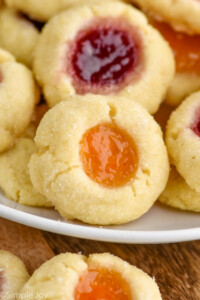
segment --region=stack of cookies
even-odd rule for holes
[[[199,3],[177,1],[177,9],[180,14],[176,15],[175,6],[171,5],[172,0],[155,1],[133,0],[128,3],[116,0],[101,1],[95,0],[44,0],[5,0],[0,9],[0,79],[1,107],[0,130],[1,134],[0,151],[0,186],[7,196],[18,203],[31,206],[54,207],[64,219],[76,219],[91,224],[102,225],[121,224],[137,219],[149,210],[157,199],[169,205],[189,210],[200,211],[198,168],[198,143],[200,143],[200,94],[196,93],[184,101],[183,99],[200,88],[199,68],[200,64],[200,49],[199,42],[200,24],[197,14],[200,9]],[[183,102],[169,118],[166,135],[166,147],[161,128],[152,115],[162,121],[162,111],[169,110],[161,103],[165,101],[174,107]],[[169,179],[170,163],[174,165]],[[188,18],[187,10],[194,14]]]

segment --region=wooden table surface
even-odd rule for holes
[[[61,235],[45,232],[8,221],[0,218],[0,249],[8,250],[21,258],[24,262],[30,274],[44,262],[57,254],[69,251],[76,253],[81,252],[85,255],[92,253],[96,253],[109,252],[117,256],[142,269],[151,276],[154,276],[160,288],[163,300],[200,300],[200,241],[173,244],[157,245],[132,245],[109,243],[99,242],[67,237]]]

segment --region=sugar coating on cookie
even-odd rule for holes
[[[171,158],[171,162],[175,165],[178,171],[185,180],[189,186],[197,192],[200,192],[200,177],[199,173],[200,163],[199,151],[200,143],[200,92],[198,92],[193,94],[189,97],[185,99],[179,107],[172,113],[168,122],[166,134],[166,141],[169,153]]]
[[[175,167],[172,167],[171,171],[170,172],[169,180],[165,189],[161,195],[159,197],[159,201],[164,204],[183,210],[189,211],[200,212],[200,193],[198,193],[194,190],[190,188],[181,175],[176,171]]]
[[[0,134],[1,138],[0,145],[0,152],[7,150],[14,142],[15,138],[21,134],[26,128],[29,124],[34,110],[35,101],[38,96],[38,91],[35,84],[31,71],[23,65],[15,62],[14,58],[9,53],[4,50],[0,49],[0,116]]]
[[[38,152],[31,157],[29,168],[32,182],[35,188],[49,199],[64,218],[71,219],[78,219],[91,224],[115,224],[128,222],[141,216],[151,207],[164,188],[168,178],[169,168],[168,159],[160,128],[154,120],[142,106],[128,99],[124,98],[117,102],[111,97],[89,95],[84,97],[75,97],[60,103],[46,113],[38,128],[35,140]]]
[[[131,2],[136,4],[143,9],[151,13],[156,17],[158,17],[163,20],[172,25],[175,29],[191,33],[200,33],[200,21],[199,17],[200,13],[200,4],[198,0],[169,0],[131,0]]]
[[[149,276],[141,270],[131,265],[119,258],[108,253],[98,254],[91,254],[88,258],[82,255],[67,253],[65,254],[61,254],[46,262],[37,270],[34,273],[30,279],[25,285],[21,291],[25,295],[30,293],[33,295],[33,299],[37,299],[37,292],[42,295],[44,295],[42,299],[61,299],[69,300],[98,299],[121,300],[119,299],[130,300],[134,299],[141,300],[162,300],[157,283]]]
[[[39,32],[37,28],[31,22],[26,19],[18,12],[12,9],[3,6],[0,10],[0,47],[2,47],[13,54],[17,60],[31,67],[33,61],[34,51],[39,36]]]
[[[0,154],[0,187],[5,193],[7,197],[19,203],[19,204],[31,206],[51,207],[52,205],[47,201],[45,197],[38,193],[34,188],[31,182],[28,168],[28,164],[31,156],[36,150],[35,144],[33,140],[35,135],[36,127],[32,124],[23,135],[23,136],[18,139],[15,144],[11,149],[4,153]]]
[[[166,98],[166,103],[175,106],[179,105],[182,101],[186,97],[200,89],[200,51],[199,47],[200,41],[200,35],[189,35],[182,32],[176,31],[166,23],[162,22],[151,18],[151,24],[160,31],[163,36],[169,43],[173,51],[176,63],[176,74],[167,93]]]
[[[46,21],[61,11],[69,8],[76,5],[81,5],[96,2],[100,2],[103,0],[42,0],[44,1],[36,0],[30,0],[26,1],[22,0],[5,0],[6,4],[10,7],[12,7],[26,14],[31,18],[40,21]],[[111,2],[118,1],[120,0],[107,0],[107,2]]]
[[[61,13],[50,20],[44,29],[40,37],[35,56],[34,67],[36,76],[43,89],[46,99],[51,107],[57,103],[64,100],[70,95],[85,95],[91,93],[95,94],[112,95],[117,101],[120,96],[124,96],[130,99],[140,102],[150,113],[154,113],[158,108],[169,86],[174,74],[174,61],[172,53],[168,45],[162,38],[158,32],[148,25],[147,20],[142,13],[130,6],[119,2],[115,2],[113,10],[113,3],[102,3],[83,6],[78,6]]]
[[[20,290],[28,279],[29,279],[29,275],[23,263],[19,258],[12,254],[6,251],[2,250],[0,250],[0,299],[2,300],[11,299],[15,299]]]

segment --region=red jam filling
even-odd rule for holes
[[[193,124],[190,126],[192,127],[190,127],[197,136],[200,137],[200,109],[198,109],[196,113],[195,120]]]
[[[3,292],[3,287],[5,280],[4,275],[2,269],[0,272],[0,298],[1,300],[1,296]]]
[[[71,74],[73,80],[73,84],[78,94],[83,94],[88,92],[104,94],[118,91],[128,84],[137,80],[143,64],[142,58],[141,39],[137,28],[135,28],[128,24],[126,20],[122,19],[98,19],[90,25],[78,33],[70,48],[71,49],[68,61],[71,62],[67,69]]]
[[[104,269],[91,269],[86,271],[84,275],[81,277],[75,290],[74,297],[75,300],[129,300],[133,299],[130,287],[126,281],[123,278],[121,274],[115,271]]]
[[[184,33],[174,31],[168,24],[160,22],[154,20],[153,22],[152,20],[152,25],[158,29],[164,37],[169,43],[174,53],[175,58],[176,62],[177,71],[181,73],[181,72],[194,73],[200,75],[200,35],[188,35]]]
[[[124,185],[129,182],[131,178],[133,178],[137,170],[138,164],[138,156],[136,147],[134,142],[132,138],[123,130],[119,128],[111,123],[106,124],[100,124],[92,128],[85,132],[80,143],[80,155],[84,171],[87,175],[89,177],[96,182],[110,188],[114,187],[118,187]]]

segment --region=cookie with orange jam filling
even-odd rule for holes
[[[43,89],[46,99],[51,107],[57,103],[66,99],[70,95],[77,95],[98,94],[108,96],[112,95],[117,101],[121,95],[141,103],[151,113],[156,112],[170,84],[174,74],[174,61],[172,53],[169,47],[160,34],[149,25],[146,18],[142,13],[130,6],[116,1],[113,10],[113,4],[102,1],[101,3],[84,6],[78,6],[61,13],[50,20],[44,29],[40,37],[36,52],[34,64],[34,68],[36,76]]]
[[[60,103],[46,113],[38,128],[35,140],[38,152],[31,157],[29,168],[32,182],[36,190],[48,198],[64,218],[71,219],[78,219],[90,224],[121,224],[135,219],[148,211],[164,188],[168,178],[169,168],[168,159],[160,128],[154,120],[142,106],[126,98],[122,98],[117,102],[111,97],[88,95],[87,96],[70,98]]]
[[[196,34],[190,35],[186,33],[182,32],[176,31],[171,27],[168,24],[160,22],[161,21],[152,20],[152,24],[160,31],[163,36],[169,43],[174,53],[176,64],[176,74],[174,79],[167,93],[166,100],[167,103],[173,106],[177,106],[183,99],[192,93],[200,89],[200,35]]]
[[[163,36],[169,43],[174,53],[176,64],[176,75],[167,93],[166,102],[173,106],[177,106],[186,97],[200,88],[200,52],[199,48],[200,38],[200,21],[199,17],[200,11],[200,2],[195,0],[184,1],[182,0],[153,0],[130,0],[134,3],[138,5],[146,12],[153,26],[158,29]]]
[[[41,0],[43,1],[37,0],[30,0],[26,1],[22,0],[5,0],[5,1],[8,6],[16,9],[23,12],[31,18],[35,20],[42,21],[46,21],[61,11],[69,8],[75,5],[79,5],[86,4],[94,2],[100,2],[103,0]],[[107,2],[111,1],[109,2],[120,1],[118,0],[107,0]]]
[[[0,154],[0,186],[8,198],[12,199],[18,203],[23,205],[45,207],[50,207],[52,206],[50,202],[48,202],[46,198],[35,190],[31,182],[28,167],[28,165],[31,155],[36,152],[36,147],[34,142],[34,138],[38,122],[40,118],[40,114],[47,110],[46,106],[44,104],[38,106],[36,115],[35,122],[30,125],[20,138],[17,139],[13,147],[6,152]]]
[[[3,6],[0,10],[0,47],[2,47],[13,54],[17,60],[31,67],[33,59],[34,51],[39,36],[39,32],[37,28],[31,22],[26,19],[18,12],[12,9],[7,8]]]
[[[169,153],[171,158],[171,162],[175,165],[178,171],[185,180],[190,187],[199,193],[200,191],[200,176],[199,172],[200,168],[200,158],[199,154],[200,140],[200,92],[198,92],[193,94],[185,100],[182,103],[176,110],[172,113],[168,122],[166,134],[166,141]]]
[[[33,299],[37,299],[37,294],[41,294],[43,299],[77,300],[97,300],[101,299],[108,300],[162,300],[157,284],[153,279],[141,270],[133,266],[119,258],[108,253],[98,254],[91,254],[88,258],[82,255],[67,253],[57,256],[43,264],[38,270],[36,270],[30,279],[25,285],[21,291],[25,295],[31,294]]]
[[[4,50],[0,49],[0,116],[0,152],[4,151],[11,147],[17,137],[22,134],[29,124],[33,115],[36,98],[38,97],[38,90],[36,87],[31,71],[23,65],[16,62],[13,56]]]
[[[191,33],[196,33],[200,34],[200,21],[199,17],[200,13],[200,4],[198,0],[175,0],[177,1],[171,0],[130,0],[130,2],[136,4],[145,11],[149,12],[156,18],[158,18],[166,22],[176,29],[176,30]]]
[[[159,201],[162,203],[183,210],[189,211],[200,212],[200,193],[198,193],[194,190],[189,187],[189,186],[183,178],[176,170],[174,166],[170,172],[169,180],[165,189],[161,195],[160,194]]]
[[[19,258],[12,254],[6,251],[0,250],[0,298],[1,300],[12,299],[10,300],[16,299],[16,294],[18,293],[25,283],[29,278],[29,276],[23,263]]]

